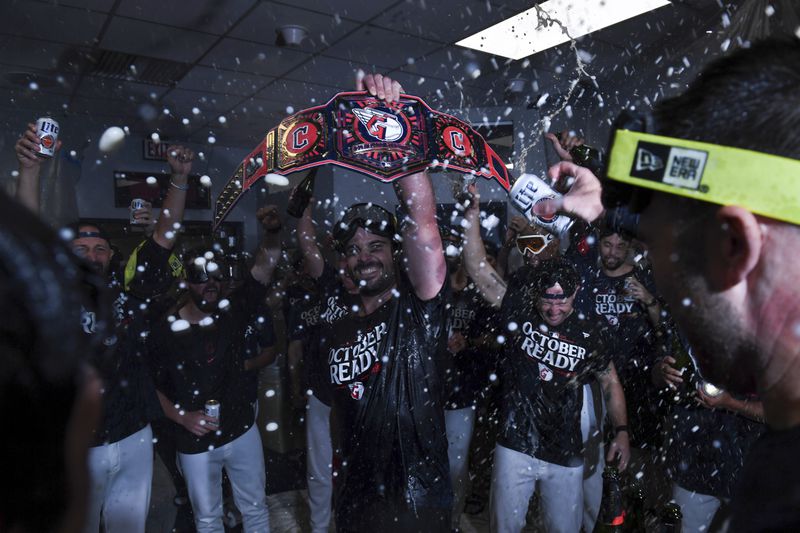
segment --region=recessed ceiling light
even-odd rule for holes
[[[462,40],[456,43],[457,45],[495,55],[517,60],[556,46],[573,38],[577,38],[647,12],[670,4],[669,0],[606,0],[602,2],[583,0],[549,0],[534,7]],[[547,24],[539,24],[539,9],[547,19],[555,22]]]

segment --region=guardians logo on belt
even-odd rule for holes
[[[271,173],[285,175],[326,164],[341,166],[364,174],[383,182],[389,182],[425,170],[449,170],[496,180],[507,191],[510,187],[510,176],[504,162],[471,126],[457,118],[431,109],[422,99],[404,94],[398,101],[388,103],[362,92],[340,92],[324,105],[304,110],[282,120],[280,124],[268,132],[262,142],[244,159],[222,191],[215,205],[214,228],[218,227],[243,194],[258,180]]]

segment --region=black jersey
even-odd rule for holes
[[[230,442],[246,432],[254,423],[255,414],[244,368],[249,338],[254,332],[248,333],[248,328],[252,328],[252,320],[266,295],[266,289],[251,277],[243,287],[230,295],[230,304],[212,316],[212,320],[208,325],[192,324],[187,328],[175,326],[175,314],[167,314],[155,324],[150,339],[158,389],[183,410],[188,411],[203,410],[206,401],[215,400],[220,403],[220,430],[199,437],[182,428],[177,428],[176,441],[178,452],[190,454],[205,452]]]
[[[536,295],[529,285],[511,282],[501,307],[500,320],[507,327],[502,372],[503,405],[501,435],[498,441],[501,445],[546,461],[565,466],[578,466],[583,462],[580,417],[583,399],[583,385],[594,379],[594,373],[606,369],[611,361],[610,344],[607,334],[592,320],[582,320],[576,310],[559,326],[547,326],[536,309]],[[518,282],[525,278],[520,275]]]
[[[163,415],[148,368],[148,359],[145,340],[149,331],[150,321],[162,308],[157,297],[171,284],[172,274],[169,263],[170,251],[160,246],[151,239],[147,239],[137,249],[129,261],[128,271],[112,271],[108,285],[112,309],[112,326],[103,342],[109,349],[102,357],[94,362],[103,379],[103,415],[102,424],[95,434],[94,445],[117,442],[141,429],[149,422]],[[83,309],[81,325],[86,335],[96,335],[97,318],[94,311]]]
[[[342,454],[342,467],[337,476],[338,489],[336,521],[339,528],[363,530],[382,518],[380,510],[390,513],[400,508],[410,512],[423,508],[449,509],[452,498],[450,486],[441,384],[437,368],[437,345],[444,328],[444,303],[448,285],[435,297],[425,302],[417,298],[405,276],[401,274],[395,297],[366,317],[351,313],[335,322],[324,340],[321,353],[327,359],[329,384],[333,397],[333,413]]]

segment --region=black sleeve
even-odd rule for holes
[[[150,333],[147,338],[147,342],[148,364],[156,389],[169,397],[173,400],[173,387],[168,368],[169,350],[167,346],[167,337],[168,333],[164,324],[153,324]]]
[[[262,314],[260,315],[264,321],[260,325],[259,345],[261,349],[263,349],[275,346],[277,341],[273,322],[270,311],[265,304],[262,308]]]

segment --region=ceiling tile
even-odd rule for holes
[[[267,44],[275,44],[278,26],[292,24],[304,26],[309,30],[308,36],[299,49],[306,51],[319,51],[348,33],[358,26],[355,22],[282,4],[263,2],[235,27],[231,31],[228,35]]]
[[[423,9],[419,2],[401,2],[395,7],[376,17],[372,24],[385,28],[400,31],[445,43],[452,43],[481,30],[505,18],[504,13],[486,2],[482,1],[468,0],[460,2],[452,2],[452,0],[425,0]]]
[[[292,5],[303,8],[320,12],[332,16],[337,16],[363,22],[369,20],[382,12],[391,5],[397,2],[397,0],[371,0],[369,3],[362,0],[337,0],[334,2],[327,0],[292,0]]]
[[[199,114],[215,120],[220,113],[225,113],[243,99],[241,95],[224,94],[177,89],[173,89],[165,95],[162,101],[163,106],[170,109],[172,113],[181,118],[187,118],[196,124],[201,124]],[[194,107],[201,111],[197,116],[193,112]]]
[[[123,125],[128,121],[138,116],[136,104],[127,100],[94,98],[75,97],[70,105],[69,110],[70,114],[112,117],[119,123]]]
[[[106,13],[111,11],[116,0],[59,0],[58,3],[63,5],[89,10],[102,12]],[[35,0],[36,2],[54,4],[53,0]]]
[[[0,9],[0,33],[27,37],[36,36],[41,36],[47,40],[71,44],[88,45],[96,38],[105,20],[107,15],[70,7],[48,3],[29,2],[28,0],[4,0]]]
[[[245,74],[203,66],[196,66],[190,70],[178,84],[179,88],[212,92],[225,94],[250,95],[257,91],[274,78],[269,77]]]
[[[59,59],[68,49],[68,45],[37,40],[16,36],[0,36],[0,62],[4,65],[25,66],[39,70],[55,69],[58,65]]]
[[[362,63],[379,65],[388,68],[397,68],[405,65],[417,58],[432,52],[442,45],[432,41],[399,33],[376,27],[364,26],[336,43],[322,53],[327,56],[356,61]],[[381,43],[378,45],[372,45],[367,43]]]
[[[430,53],[424,57],[415,59],[414,63],[403,65],[402,70],[410,74],[447,80],[454,80],[465,81],[470,79],[470,73],[474,73],[476,68],[480,69],[480,65],[484,58],[480,58],[472,51],[453,46]]]
[[[201,63],[205,65],[224,68],[230,70],[252,73],[270,76],[280,76],[310,58],[311,54],[288,48],[281,48],[253,42],[230,38],[225,38],[213,48],[209,54],[204,57]]]
[[[121,1],[116,13],[122,15],[158,23],[201,31],[220,35],[230,28],[258,0],[206,0],[176,1],[152,0]]]
[[[21,67],[16,68],[10,68],[5,71],[0,73],[0,85],[12,89],[35,93],[39,92],[68,95],[72,93],[78,81],[77,75],[59,75],[44,71],[38,71]]]
[[[51,116],[56,117],[61,115],[64,111],[64,106],[69,100],[67,96],[49,93],[43,93],[39,91],[30,91],[16,90],[12,88],[0,86],[0,109],[18,110],[21,109],[30,110],[30,121],[33,122],[40,116]]]
[[[127,53],[190,63],[198,59],[217,40],[215,36],[122,17],[113,17],[101,43],[101,47]]]
[[[286,77],[291,79],[326,85],[339,88],[338,90],[348,90],[354,87],[356,73],[360,69],[366,72],[379,70],[376,66],[327,57],[317,57],[294,70]]]
[[[117,98],[140,102],[143,101],[154,101],[167,91],[167,87],[138,83],[133,81],[109,79],[93,76],[85,76],[81,81],[77,95],[87,97],[97,97],[101,98],[113,95]]]
[[[279,102],[286,106],[291,105],[295,111],[322,104],[328,101],[339,90],[336,88],[310,83],[281,79],[274,82],[260,91],[256,96],[257,98]]]

